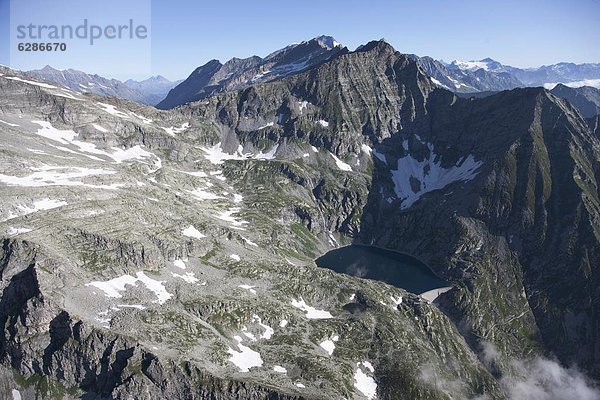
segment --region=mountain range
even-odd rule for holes
[[[184,104],[200,100],[218,92],[239,90],[254,84],[274,80],[315,66],[322,62],[349,51],[330,36],[321,36],[308,41],[288,46],[263,58],[256,56],[244,59],[234,58],[224,64],[214,59],[196,69],[190,76],[174,88],[156,107],[163,109],[169,109]],[[504,65],[489,58],[478,61],[454,61],[448,64],[426,56],[409,55],[433,80],[439,86],[460,93],[470,93],[509,90],[519,87],[536,86],[544,86],[550,89],[560,82],[573,87],[594,86],[600,89],[600,64],[584,64],[562,63],[536,68],[523,69]]]
[[[534,394],[542,399],[598,399],[600,302],[600,142],[597,117],[584,112],[596,95],[558,86],[553,93],[543,87],[509,87],[514,75],[457,62],[455,66],[398,52],[384,40],[372,41],[351,52],[326,36],[290,46],[267,57],[206,63],[170,92],[157,108],[119,98],[76,91],[0,66],[0,230],[3,242],[0,251],[0,392],[18,398],[160,399],[341,399],[374,400],[525,399]],[[354,264],[344,274],[316,266],[317,257],[349,245],[373,246],[412,256],[447,284],[432,296],[370,278]],[[510,89],[482,96],[458,95],[425,69],[424,62],[468,86],[484,79]]]
[[[254,56],[245,59],[233,58],[224,64],[217,60],[212,60],[194,70],[187,79],[172,82],[159,75],[140,82],[132,80],[123,82],[71,69],[60,70],[47,66],[40,70],[27,71],[29,76],[58,84],[78,92],[85,91],[105,96],[114,96],[150,105],[155,105],[160,109],[169,109],[206,98],[217,93],[240,90],[255,84],[279,79],[311,68],[349,50],[330,36],[320,36],[310,40],[289,45],[264,57]],[[573,88],[586,87],[600,88],[600,64],[577,64],[564,62],[537,68],[517,68],[503,64],[490,58],[472,61],[454,61],[448,63],[425,56],[409,55],[438,86],[459,93],[480,93],[495,92],[522,87],[534,87],[541,86],[551,89],[559,84]]]
[[[161,101],[172,88],[177,85],[181,81],[172,82],[161,76],[155,76],[142,81],[127,80],[125,83],[115,79],[108,79],[95,74],[88,74],[84,72],[72,69],[60,70],[54,68],[50,66],[46,66],[39,70],[32,70],[27,72],[25,76],[61,85],[75,92],[81,93],[85,92],[94,93],[103,96],[113,96],[138,102],[143,104],[154,105]]]

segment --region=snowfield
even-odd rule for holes
[[[373,377],[369,375],[373,374],[374,370],[373,366],[369,362],[365,361],[361,363],[357,363],[357,368],[354,375],[354,387],[366,397],[371,400],[376,398],[377,390],[377,385]],[[364,372],[363,370],[367,370],[369,373]]]
[[[300,300],[292,299],[291,304],[295,307],[300,309],[306,313],[306,318],[311,319],[329,319],[333,317],[329,312],[317,309],[306,304],[304,300],[301,297]]]
[[[156,295],[157,300],[153,301],[154,303],[163,304],[172,297],[172,294],[168,293],[162,282],[153,279],[147,276],[144,272],[141,271],[136,273],[136,277],[129,275],[124,275],[120,277],[114,278],[108,281],[96,281],[88,283],[84,286],[93,286],[103,291],[107,297],[118,298],[123,297],[121,293],[126,290],[126,285],[137,286],[137,282],[141,282],[145,287]]]
[[[472,180],[477,174],[477,170],[483,163],[480,161],[475,161],[473,155],[460,159],[456,164],[448,168],[441,167],[441,159],[433,150],[433,144],[427,144],[429,151],[429,157],[420,161],[414,158],[409,153],[405,157],[398,159],[396,170],[391,170],[394,188],[397,198],[402,200],[401,209],[405,209],[410,207],[424,194],[436,190],[441,189],[454,182]]]
[[[33,187],[56,186],[82,186],[94,188],[114,190],[123,185],[118,184],[104,185],[98,185],[88,184],[76,179],[79,178],[104,175],[111,175],[117,172],[113,170],[97,169],[93,169],[73,167],[58,167],[44,166],[29,175],[21,177],[0,174],[0,182],[14,186]]]
[[[182,235],[197,239],[201,239],[206,237],[206,235],[205,235],[200,232],[192,225],[191,225],[183,230],[182,231]]]
[[[112,152],[105,151],[97,148],[95,144],[74,139],[79,135],[72,130],[61,130],[52,126],[50,122],[44,121],[32,121],[32,123],[42,126],[37,130],[37,134],[48,139],[58,142],[65,145],[71,145],[77,147],[80,152],[103,156],[112,159],[115,163],[119,164],[125,161],[132,160],[141,160],[147,158],[152,158],[156,157],[154,154],[145,150],[139,145],[134,146],[126,149],[122,149],[115,147],[111,148]],[[102,131],[106,131],[105,129],[94,124],[95,128]],[[72,152],[73,151],[65,147],[60,149]],[[95,158],[94,159],[102,161],[101,159]]]
[[[337,168],[343,171],[352,171],[352,169],[350,165],[344,162],[338,158],[332,153],[330,153],[331,156],[335,161]]]
[[[203,147],[199,148],[205,153],[205,158],[211,163],[217,165],[223,164],[226,160],[247,160],[251,159],[262,160],[271,160],[275,158],[275,153],[278,148],[277,144],[266,153],[260,152],[256,154],[248,153],[244,153],[242,145],[238,146],[237,150],[232,154],[223,151],[221,147],[221,142],[220,142],[209,148]]]
[[[231,362],[239,368],[241,372],[249,372],[250,369],[254,367],[259,367],[263,365],[263,361],[260,354],[250,348],[243,345],[242,343],[243,339],[239,336],[235,336],[234,338],[237,342],[238,352],[230,347],[228,348],[228,352],[231,356],[229,360]]]

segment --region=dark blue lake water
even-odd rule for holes
[[[448,282],[440,278],[425,264],[413,257],[393,251],[371,246],[359,245],[351,245],[330,251],[316,260],[317,266],[353,276],[381,281],[419,295],[433,289],[449,286]]]

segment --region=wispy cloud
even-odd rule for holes
[[[591,384],[584,374],[574,368],[564,368],[554,361],[541,358],[527,361],[512,361],[518,376],[501,379],[501,386],[511,400],[523,399],[530,400],[563,400],[567,399],[588,400],[600,400],[600,391]]]
[[[600,400],[600,390],[580,371],[576,368],[565,368],[555,361],[544,358],[538,357],[530,360],[520,360],[514,359],[510,362],[514,372],[511,376],[503,376],[500,380],[500,386],[510,400],[565,400],[569,399],[586,400]],[[487,368],[493,368],[496,360],[500,357],[500,353],[494,345],[485,342],[482,346],[482,360]]]
[[[510,361],[512,372],[510,376],[505,375],[498,380],[499,386],[508,400],[600,400],[600,389],[577,368],[565,368],[555,361],[540,357],[526,360],[514,359]],[[460,380],[450,380],[443,377],[430,363],[420,368],[420,380],[441,392],[461,398],[472,400],[488,400],[489,398],[485,393],[474,396],[468,396],[469,390],[467,383]],[[483,364],[489,369],[495,369],[500,362],[501,354],[493,344],[484,343],[480,354]],[[507,359],[502,359],[505,363]]]

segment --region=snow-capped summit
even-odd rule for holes
[[[335,40],[332,36],[331,36],[322,35],[312,40],[316,40],[316,42],[324,48],[330,50],[343,47],[340,43]]]
[[[478,60],[465,61],[461,60],[455,60],[448,66],[460,69],[460,70],[475,71],[479,69],[482,69],[486,71],[497,72],[503,72],[507,69],[500,63],[490,58],[484,58],[486,59]]]

